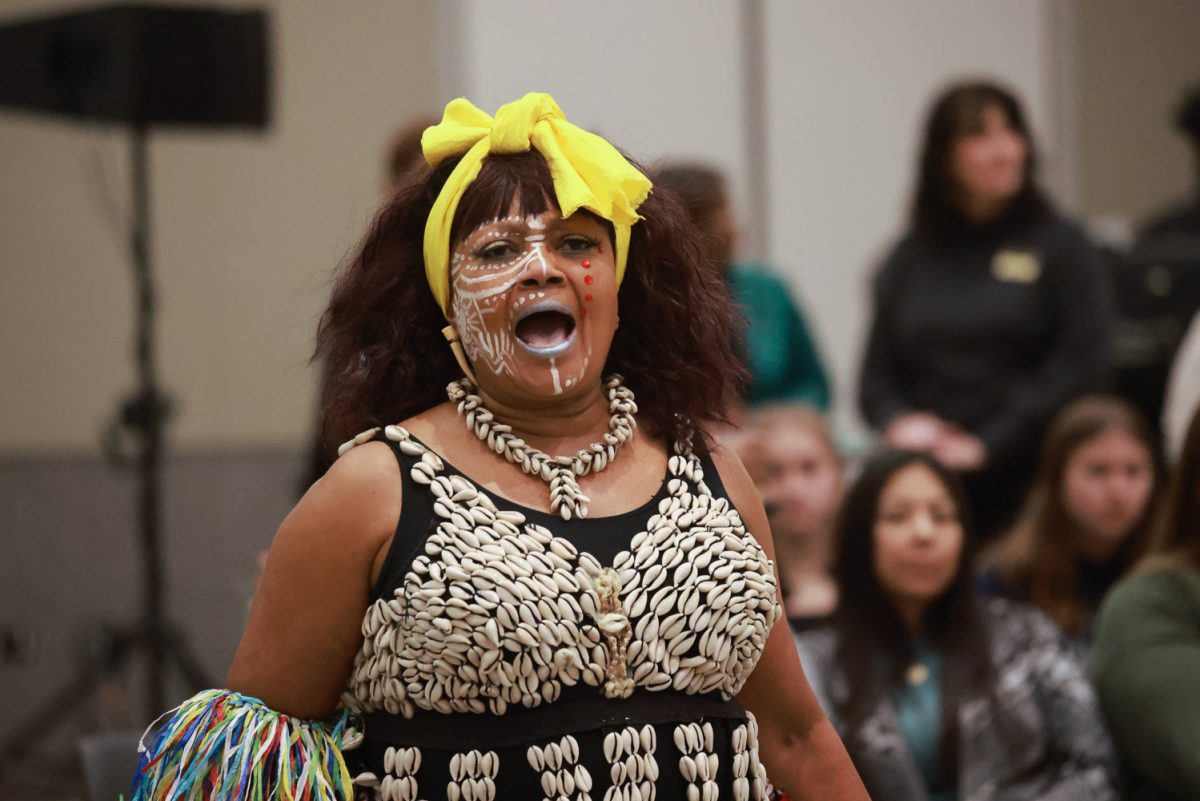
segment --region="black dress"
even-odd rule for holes
[[[401,519],[362,626],[363,640],[346,693],[346,701],[361,713],[362,735],[349,737],[347,757],[359,796],[376,799],[621,799],[757,799],[765,797],[766,776],[758,758],[756,722],[734,699],[762,652],[768,633],[780,616],[772,563],[742,525],[711,462],[677,446],[659,491],[644,506],[622,515],[566,521],[488,494],[398,426],[373,435],[391,446],[400,462],[404,486]]]

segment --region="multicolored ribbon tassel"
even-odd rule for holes
[[[343,710],[336,721],[328,723],[300,720],[269,709],[261,700],[226,690],[207,690],[196,695],[152,724],[139,745],[139,764],[132,791],[132,801],[267,801],[352,801],[351,779],[339,746],[351,712]],[[155,729],[165,717],[166,723]]]

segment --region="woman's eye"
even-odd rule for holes
[[[505,240],[500,240],[491,242],[477,250],[475,254],[477,258],[488,260],[495,260],[510,257],[515,252],[512,244]]]
[[[934,510],[933,515],[933,519],[940,524],[945,524],[957,522],[958,517],[956,512],[952,510],[945,509],[941,510]]]
[[[562,246],[564,250],[579,252],[589,250],[595,247],[597,243],[593,238],[581,235],[572,235],[565,237],[562,241]]]

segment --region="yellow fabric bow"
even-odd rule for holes
[[[442,189],[430,213],[424,233],[424,259],[428,284],[443,312],[448,313],[450,293],[449,272],[450,233],[456,209],[466,189],[478,175],[484,160],[490,153],[519,153],[535,148],[548,163],[558,204],[565,219],[582,207],[613,223],[615,234],[615,269],[618,286],[626,268],[631,226],[640,218],[636,210],[652,190],[651,182],[604,139],[569,123],[549,93],[532,93],[499,108],[494,119],[462,97],[447,104],[442,122],[425,130],[422,139],[423,154],[431,166],[465,153]]]

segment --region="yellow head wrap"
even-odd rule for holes
[[[447,104],[442,122],[425,130],[421,142],[426,161],[433,167],[448,158],[465,154],[447,180],[430,213],[424,233],[424,256],[427,281],[441,309],[447,314],[450,295],[449,272],[450,233],[456,209],[466,189],[478,175],[484,160],[490,153],[520,153],[535,148],[547,161],[554,186],[557,202],[565,219],[583,207],[612,223],[615,233],[615,268],[618,285],[626,268],[631,226],[641,217],[635,211],[652,190],[650,181],[605,140],[568,122],[550,94],[531,92],[519,100],[500,107],[494,119],[462,97]]]

